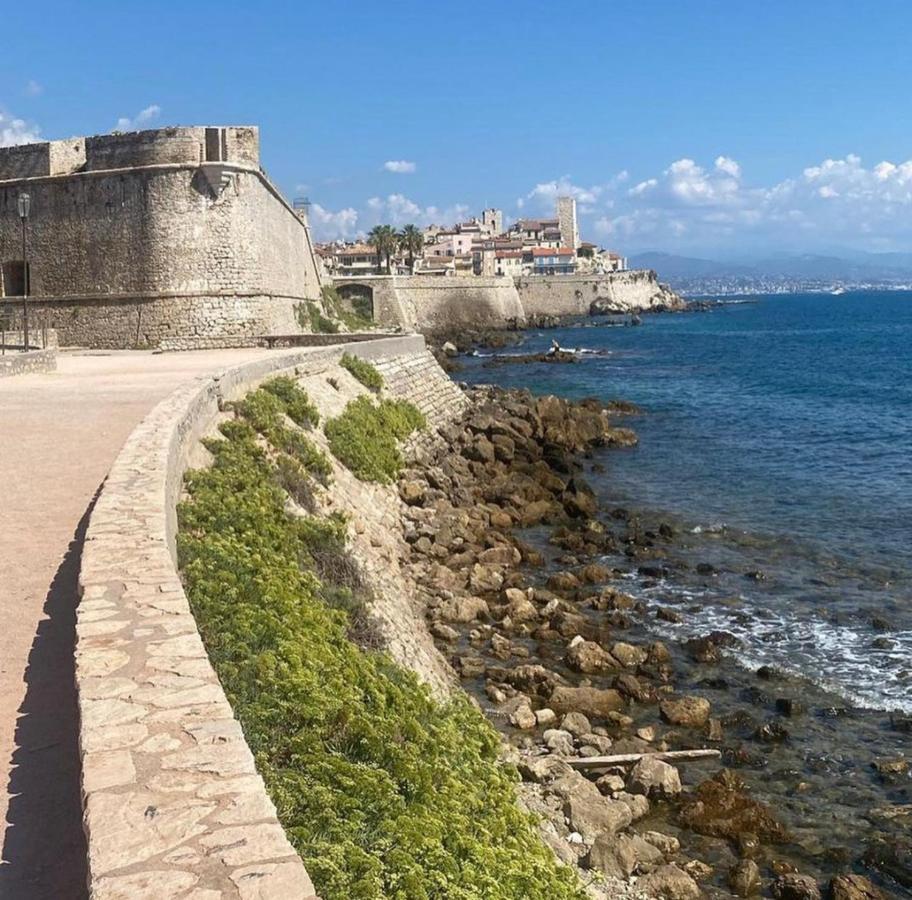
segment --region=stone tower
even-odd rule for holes
[[[575,250],[579,248],[580,242],[577,214],[577,207],[575,197],[558,197],[557,204],[557,212],[562,242],[564,246]]]
[[[495,208],[489,208],[482,211],[482,221],[483,225],[490,229],[490,233],[494,235],[499,235],[503,233],[503,211]]]

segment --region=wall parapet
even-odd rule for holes
[[[76,680],[79,699],[84,823],[88,846],[89,889],[92,900],[151,896],[314,900],[312,882],[279,823],[242,732],[206,654],[178,574],[176,560],[176,510],[183,479],[201,437],[212,428],[225,401],[238,398],[277,373],[327,364],[346,352],[377,359],[422,351],[423,337],[412,335],[272,354],[189,382],[159,404],[132,433],[111,469],[91,515],[82,556],[77,617]]]
[[[10,352],[0,356],[0,377],[4,377],[32,373],[45,373],[55,371],[57,367],[57,352],[55,348],[49,348],[25,352]]]

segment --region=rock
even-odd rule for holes
[[[598,778],[595,783],[602,794],[609,796],[613,796],[624,790],[626,786],[623,778],[618,775],[611,774],[607,774]]]
[[[564,715],[560,724],[561,729],[569,732],[575,737],[580,737],[591,732],[591,725],[588,718],[581,713],[572,711]]]
[[[633,818],[630,810],[624,803],[601,796],[596,790],[596,797],[572,795],[565,801],[564,812],[572,829],[580,833],[586,843],[592,843],[602,834],[614,835],[631,824]]]
[[[648,657],[647,651],[624,642],[616,642],[611,648],[611,655],[624,667],[632,668],[645,662]]]
[[[771,887],[772,896],[779,900],[821,900],[821,893],[816,881],[812,877],[798,874],[782,874],[774,881]]]
[[[565,661],[570,668],[585,674],[593,674],[619,668],[616,659],[596,642],[583,640],[579,642],[572,644],[566,656]]]
[[[854,874],[844,874],[835,877],[830,881],[829,892],[831,900],[886,900],[885,894],[865,877]]]
[[[656,737],[656,730],[654,726],[646,726],[638,729],[635,733],[637,737],[644,741],[651,742],[655,741]]]
[[[697,882],[706,880],[712,875],[713,871],[712,867],[702,861],[693,859],[686,862],[681,868]]]
[[[626,880],[636,871],[649,871],[665,862],[662,854],[653,846],[638,835],[622,834],[617,835],[605,834],[599,836],[593,844],[588,857],[588,864],[591,869],[595,869],[610,877]]]
[[[474,441],[463,449],[463,454],[466,458],[483,463],[493,463],[495,459],[495,454],[494,445],[487,438],[482,435],[477,435]]]
[[[789,731],[779,722],[774,721],[763,724],[754,731],[754,738],[765,743],[779,743],[786,740],[789,736]]]
[[[612,738],[591,732],[581,735],[579,739],[581,743],[596,751],[593,755],[606,755],[612,750],[613,744]]]
[[[536,723],[536,718],[534,713],[528,703],[524,703],[516,708],[509,716],[510,723],[521,730],[529,730],[535,727]]]
[[[596,563],[590,563],[582,568],[577,575],[582,582],[589,584],[597,584],[608,580],[611,576],[611,571],[604,566]]]
[[[433,625],[431,629],[434,636],[441,640],[448,642],[456,642],[459,638],[459,634],[454,628],[439,622]]]
[[[688,696],[675,700],[667,700],[660,704],[660,711],[663,719],[670,724],[686,727],[697,728],[704,726],[708,721],[711,709],[709,701],[704,698],[692,696]]]
[[[767,806],[751,798],[746,792],[744,783],[729,770],[722,770],[712,778],[700,784],[689,801],[680,809],[679,818],[682,824],[701,834],[724,838],[736,842],[746,834],[767,842],[780,843],[788,840],[788,832],[782,824],[777,821]]]
[[[487,618],[489,614],[488,603],[479,597],[458,597],[443,602],[439,608],[442,617],[450,622],[467,623],[480,618]]]
[[[551,708],[543,708],[535,711],[536,721],[539,726],[544,726],[549,725],[556,721],[557,715]]]
[[[452,358],[458,356],[459,351],[455,344],[449,341],[447,341],[442,344],[441,349],[445,356]]]
[[[777,711],[781,714],[788,717],[796,717],[802,714],[805,710],[804,704],[792,698],[777,698],[775,703]]]
[[[521,776],[526,780],[539,784],[548,784],[559,778],[570,776],[575,774],[569,765],[553,756],[544,756],[540,757],[522,757],[517,766]]]
[[[642,834],[643,839],[650,843],[655,847],[665,856],[670,856],[676,853],[680,850],[680,842],[676,837],[661,832],[653,831],[647,831]]]
[[[546,747],[554,753],[563,756],[569,756],[573,754],[573,738],[570,733],[559,729],[546,729],[542,736]]]
[[[551,590],[558,592],[571,592],[580,587],[580,582],[575,574],[568,572],[559,572],[551,575],[547,581],[547,587]]]
[[[508,588],[505,593],[508,601],[507,613],[514,622],[534,621],[538,619],[538,611],[534,604],[531,602],[523,591],[516,588]]]
[[[908,759],[904,757],[896,757],[892,758],[881,758],[874,761],[871,765],[880,776],[890,778],[888,777],[904,774],[909,771],[910,763]]]
[[[686,872],[674,865],[666,865],[660,867],[653,872],[639,879],[637,883],[637,889],[647,896],[659,898],[663,900],[694,900],[702,895],[699,886]]]
[[[408,480],[400,483],[399,488],[399,493],[402,500],[407,504],[413,506],[421,505],[425,498],[427,491],[427,486],[425,482],[416,480]]]
[[[458,656],[453,659],[454,667],[459,673],[462,678],[467,679],[475,678],[484,675],[486,668],[486,663],[484,658],[475,656]]]
[[[675,624],[683,622],[683,617],[677,612],[665,607],[659,607],[656,612],[656,618],[663,621]]]
[[[679,773],[675,767],[661,760],[650,757],[644,757],[636,763],[627,780],[627,790],[631,793],[666,799],[677,796],[682,789]]]
[[[521,556],[518,550],[510,544],[501,544],[495,547],[491,547],[478,554],[478,562],[484,565],[491,566],[510,566],[517,565],[521,560]]]
[[[728,874],[728,884],[734,894],[740,897],[746,898],[760,893],[762,882],[759,867],[753,860],[746,859],[740,861],[733,865]]]
[[[559,685],[551,693],[549,704],[557,713],[570,712],[580,712],[589,717],[605,718],[609,712],[622,710],[625,705],[623,698],[617,690],[611,689],[600,689],[589,687],[574,687]]]
[[[503,576],[497,568],[493,566],[476,563],[472,568],[469,580],[470,587],[473,591],[493,593],[499,591],[503,584]]]
[[[650,807],[649,800],[643,795],[635,795],[623,790],[615,798],[626,805],[630,811],[633,819],[635,821],[649,814]]]

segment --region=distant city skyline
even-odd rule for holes
[[[8,42],[0,68],[0,145],[170,124],[258,124],[265,168],[287,196],[309,195],[314,232],[319,239],[353,238],[379,223],[448,224],[498,206],[508,219],[553,215],[555,197],[566,193],[578,199],[582,237],[629,254],[651,250],[694,256],[744,259],[778,251],[831,252],[837,247],[870,252],[912,252],[912,149],[904,115],[912,62],[904,44],[912,28],[912,7],[896,1],[782,3],[746,8],[704,0],[673,6],[663,2],[568,3],[504,2],[494,16],[454,18],[442,32],[439,10],[429,23],[426,5],[409,0],[386,8],[359,2],[333,5],[268,2],[255,8],[203,0],[190,8],[167,1],[150,10],[101,0],[85,10],[50,0],[41,13],[55,21],[55,29],[34,29],[34,10],[21,6],[5,11],[6,33],[29,35],[27,40]]]

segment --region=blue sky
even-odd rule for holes
[[[80,5],[48,0],[39,6],[6,4],[0,75],[0,143],[166,124],[253,123],[261,127],[263,165],[287,195],[307,194],[314,202],[314,226],[323,237],[350,237],[380,221],[444,221],[496,204],[510,217],[548,213],[557,193],[573,192],[580,201],[584,236],[628,253],[651,248],[698,255],[747,256],[774,250],[912,250],[912,128],[910,122],[912,4],[898,0],[765,2],[514,2],[444,6],[412,2],[211,2],[142,4],[99,0]]]

